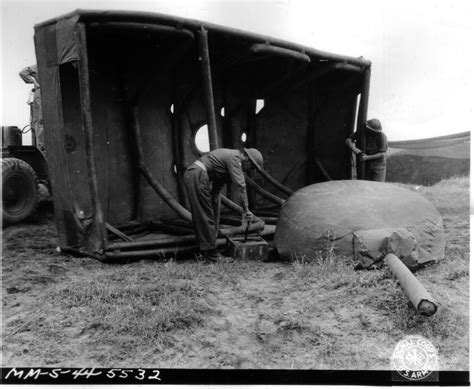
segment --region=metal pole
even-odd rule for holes
[[[371,67],[369,65],[364,72],[360,103],[359,108],[358,121],[357,130],[360,135],[360,143],[357,147],[365,153],[366,143],[366,126],[370,84]],[[358,179],[365,179],[365,162],[360,160],[360,168],[358,172]]]
[[[265,180],[287,195],[291,195],[293,192],[291,189],[285,186],[278,181],[274,178],[261,167],[260,167],[252,157],[247,151],[244,147],[244,151],[252,163],[253,167],[260,173]]]
[[[148,250],[123,251],[121,252],[105,252],[106,259],[112,259],[141,258],[154,258],[158,259],[170,257],[180,258],[186,255],[190,255],[199,250],[199,245],[192,242],[182,246],[157,248]],[[225,238],[221,238],[216,240],[217,247],[224,247],[227,242]]]
[[[160,182],[156,179],[146,165],[144,158],[144,154],[141,137],[138,114],[138,106],[133,106],[131,110],[132,118],[132,125],[135,138],[140,170],[147,181],[155,191],[180,217],[188,221],[192,220],[191,213],[178,203]]]
[[[155,240],[147,240],[128,242],[112,242],[107,249],[109,251],[119,250],[142,249],[163,248],[169,246],[196,244],[197,242],[195,235],[186,235],[180,236],[167,237]],[[229,227],[219,231],[219,237],[231,236],[244,233],[247,226],[237,226],[235,227]],[[258,221],[250,224],[249,232],[253,233],[257,233],[263,230],[265,226],[264,221]]]
[[[250,48],[250,52],[257,54],[259,53],[268,54],[275,56],[280,56],[308,63],[312,62],[310,58],[307,54],[290,49],[274,46],[264,43],[255,43]]]
[[[180,146],[181,141],[180,126],[180,116],[181,114],[179,104],[177,104],[177,95],[176,86],[178,83],[177,70],[172,74],[174,74],[174,84],[173,88],[174,92],[174,112],[170,114],[172,114],[172,135],[173,153],[174,165],[173,170],[176,169],[175,173],[178,186],[179,199],[181,204],[186,208],[186,193],[183,178],[184,170],[180,163],[181,159]]]
[[[319,169],[321,173],[322,173],[326,180],[331,181],[332,179],[322,164],[320,160],[321,159],[316,158],[315,161],[316,165]]]
[[[307,160],[306,169],[306,180],[305,185],[309,185],[313,183],[315,179],[315,166],[314,159],[317,154],[316,134],[317,128],[316,129],[317,113],[317,101],[318,103],[317,94],[316,82],[310,82],[306,91],[308,102],[308,107],[307,114],[308,122],[306,131],[307,135],[306,156]]]
[[[263,197],[277,205],[281,206],[286,201],[261,187],[253,180],[247,175],[245,175],[246,181],[248,186],[252,189],[258,193]]]
[[[219,147],[218,143],[217,128],[213,94],[212,79],[209,51],[208,42],[208,34],[202,25],[199,37],[200,54],[202,78],[205,92],[207,109],[208,127],[208,131],[210,150],[213,150]]]
[[[100,202],[98,186],[96,162],[94,152],[94,139],[91,110],[90,86],[89,81],[89,72],[86,33],[84,23],[78,23],[77,26],[79,38],[80,60],[78,61],[79,69],[79,77],[81,104],[82,121],[83,125],[85,144],[86,161],[88,170],[89,182],[95,219],[98,225],[98,231],[103,249],[107,244],[107,235],[104,220],[103,210]]]
[[[229,199],[221,193],[220,195],[220,199],[223,205],[229,209],[237,213],[242,214],[243,210],[242,207],[235,203],[231,200]]]

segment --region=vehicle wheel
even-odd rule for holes
[[[25,219],[31,215],[36,208],[38,201],[38,184],[36,174],[29,164],[17,158],[6,158],[2,160],[2,193],[3,197],[2,206],[2,212],[3,222],[7,224],[17,223]]]

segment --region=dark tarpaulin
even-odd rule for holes
[[[77,61],[79,58],[79,54],[77,33],[75,27],[79,19],[79,15],[77,15],[70,18],[58,21],[56,25],[57,63],[62,64],[73,61]]]
[[[88,168],[86,163],[83,124],[83,110],[88,108],[83,106],[80,78],[84,77],[79,68],[81,40],[78,29],[79,16],[76,15],[35,31],[35,43],[42,97],[43,118],[45,126],[45,140],[52,184],[53,194],[61,245],[73,248],[84,248],[84,242],[88,251],[93,252],[101,246],[100,234],[94,221],[96,214],[91,197]]]
[[[195,21],[144,13],[125,12],[78,11],[35,26],[35,42],[42,93],[46,140],[60,241],[60,245],[90,252],[103,250],[108,243],[103,228],[105,222],[117,226],[131,222],[143,223],[154,218],[172,219],[177,217],[176,210],[171,208],[141,176],[137,156],[136,127],[143,143],[143,160],[157,181],[175,198],[186,204],[179,185],[179,173],[201,155],[195,144],[196,130],[209,122],[208,96],[204,93],[198,36],[203,28],[208,29],[210,60],[218,142],[220,147],[240,147],[242,132],[248,136],[247,146],[259,148],[264,152],[268,168],[280,181],[288,181],[293,190],[326,178],[315,168],[321,163],[333,178],[345,178],[348,174],[348,150],[343,142],[353,128],[356,95],[360,90],[361,71],[370,65],[369,61],[330,54],[270,38]],[[266,41],[278,55],[272,56],[250,53],[249,48]],[[303,52],[312,61],[296,66],[293,62]],[[255,113],[256,99],[265,99],[265,108],[259,115]],[[353,68],[335,66],[327,62],[354,63]],[[311,93],[325,93],[316,99],[316,105],[307,99]],[[130,118],[132,111],[137,113],[137,127]],[[281,54],[292,53],[291,58]]]
[[[407,267],[412,268],[416,268],[418,264],[419,260],[417,248],[417,241],[413,234],[406,228],[384,228],[375,230],[362,230],[354,232],[354,258],[359,266],[366,268],[383,259],[387,253],[393,253],[402,260]]]
[[[283,257],[305,256],[312,258],[332,252],[351,257],[360,255],[362,251],[367,253],[366,259],[374,262],[380,258],[377,253],[382,251],[385,237],[391,242],[391,247],[403,247],[395,244],[398,240],[405,241],[416,240],[416,255],[411,255],[410,248],[401,250],[407,266],[414,267],[425,262],[442,260],[445,253],[445,239],[442,218],[434,206],[420,194],[393,184],[358,180],[341,180],[314,184],[303,188],[294,193],[282,207],[275,234],[275,241],[278,251]],[[358,237],[357,254],[354,250],[354,234]],[[367,261],[358,261],[363,265],[367,265]]]

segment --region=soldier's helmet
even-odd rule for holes
[[[366,124],[367,128],[375,132],[382,132],[382,126],[379,120],[374,118],[375,119],[368,120]]]
[[[244,148],[244,150],[247,155],[253,163],[253,164],[257,164],[260,168],[263,168],[264,162],[262,154],[257,149],[253,148]]]

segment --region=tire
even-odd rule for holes
[[[6,158],[2,160],[2,215],[4,224],[14,224],[26,219],[35,211],[38,203],[38,183],[36,175],[34,171],[30,165],[24,161],[16,158]]]

